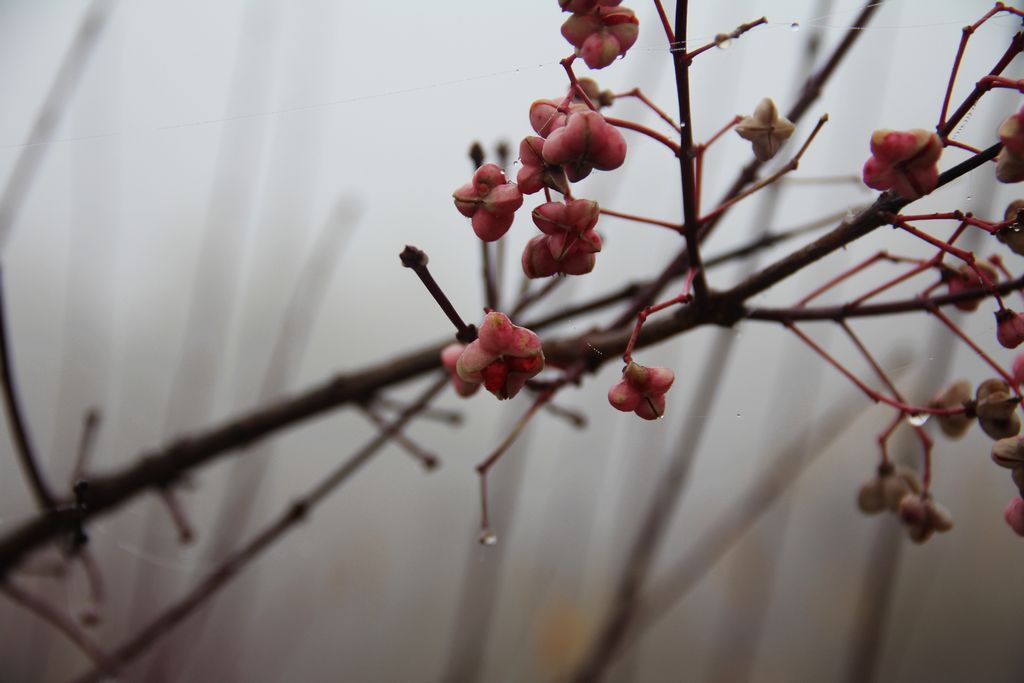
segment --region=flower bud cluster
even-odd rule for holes
[[[896,514],[905,528],[910,538],[916,543],[922,543],[930,538],[936,531],[943,532],[950,530],[954,524],[948,512],[934,501],[928,493],[924,492],[915,471],[908,467],[900,465],[896,466],[886,463],[879,467],[876,476],[862,484],[857,497],[858,506],[865,514],[874,514],[886,511]]]
[[[478,338],[464,347],[455,343],[442,351],[442,362],[451,375],[454,387],[461,396],[470,396],[480,384],[501,400],[513,397],[524,387],[527,381],[542,371],[544,367],[544,357],[539,338],[530,330],[514,325],[504,313],[490,312],[484,318],[478,330]]]

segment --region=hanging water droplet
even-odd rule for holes
[[[481,545],[488,546],[493,546],[497,544],[498,538],[491,530],[487,529],[482,532],[479,537],[478,541]]]
[[[735,414],[736,418],[741,418],[742,416],[742,414],[738,412]]]
[[[728,49],[731,43],[731,40],[728,34],[723,33],[715,35],[715,43],[717,47],[723,50]]]
[[[798,32],[800,28],[800,24],[795,21],[790,24],[790,30],[794,32]]]
[[[908,414],[906,419],[909,424],[915,427],[921,427],[928,421],[930,417],[930,413],[919,413],[917,414]]]

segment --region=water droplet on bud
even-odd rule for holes
[[[799,31],[800,27],[799,23],[794,21],[790,25],[790,30],[794,32],[795,32]]]
[[[907,422],[911,425],[915,427],[921,427],[928,421],[930,417],[930,413],[921,413],[917,414],[911,414],[907,415]]]
[[[483,531],[479,536],[478,541],[481,545],[486,546],[493,546],[497,544],[498,538],[493,532],[488,529]]]
[[[725,50],[729,48],[731,44],[731,39],[725,34],[719,34],[715,39],[716,46],[720,49]]]

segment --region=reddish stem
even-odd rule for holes
[[[679,124],[651,100],[638,87],[622,93],[615,94],[616,99],[627,97],[633,97],[638,99],[675,130],[679,131]]]
[[[873,401],[887,404],[907,414],[926,413],[936,415],[948,415],[959,414],[963,412],[963,408],[934,408],[926,406],[914,406],[898,400],[892,399],[869,387],[841,363],[790,322],[784,325],[820,356],[848,379]]]
[[[1010,385],[1019,395],[1020,391],[1019,386],[1015,378],[997,363],[983,350],[957,325],[937,307],[933,305],[927,309],[931,314],[935,316],[957,336],[962,340],[986,363]]]
[[[654,4],[656,9],[668,42],[670,49],[674,47],[675,37],[666,12],[662,4],[661,0],[654,0]]]
[[[677,232],[682,232],[682,226],[674,223],[616,211],[604,208],[600,208],[600,214],[607,215],[623,219],[667,228]]]
[[[666,146],[677,156],[681,156],[680,146],[661,134],[645,126],[628,120],[611,117],[605,117],[606,122],[617,127],[631,130],[647,136]]]

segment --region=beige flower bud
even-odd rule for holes
[[[934,502],[929,495],[907,494],[900,502],[898,512],[910,538],[916,543],[922,543],[928,540],[936,531],[944,532],[953,528],[953,521],[947,510]]]
[[[1010,393],[1010,387],[1003,379],[993,378],[983,381],[978,387],[976,393],[976,398],[979,402],[991,393],[996,392]]]
[[[1016,410],[1020,398],[1011,396],[1009,385],[1001,379],[988,379],[977,388],[975,411],[980,426],[989,437],[995,439],[1002,439],[1014,436],[1020,432],[1021,422]]]
[[[1014,483],[1018,488],[1019,491],[1024,492],[1024,464],[1013,467],[1012,472],[1011,472]],[[1024,497],[1024,493],[1022,493],[1022,497]]]
[[[1020,437],[1013,436],[996,441],[992,448],[991,453],[992,460],[998,465],[1007,468],[1016,468],[1024,466],[1024,444]]]
[[[858,493],[857,502],[859,509],[866,514],[873,514],[881,512],[887,507],[883,489],[882,481],[879,477],[875,477],[863,483]]]
[[[966,380],[960,380],[949,386],[929,402],[929,407],[947,409],[964,407],[971,400],[971,383]],[[940,415],[936,416],[940,428],[947,437],[955,439],[963,436],[971,425],[971,417],[964,413],[949,415]]]
[[[1004,213],[1004,221],[1017,221],[1014,225],[1009,226],[1000,230],[995,234],[998,240],[1009,247],[1013,252],[1019,255],[1024,255],[1024,217],[1021,213],[1024,209],[1024,199],[1019,199],[1010,203],[1007,207]]]
[[[863,484],[859,490],[857,502],[860,510],[868,514],[874,514],[887,509],[892,512],[897,512],[900,502],[905,495],[912,493],[917,494],[921,488],[916,472],[910,468],[903,466],[881,468],[877,475]]]
[[[767,161],[774,157],[785,142],[791,137],[795,130],[794,124],[784,117],[780,115],[774,102],[769,98],[764,98],[757,106],[753,115],[744,117],[735,129],[740,136],[752,143],[754,154],[759,161]]]

